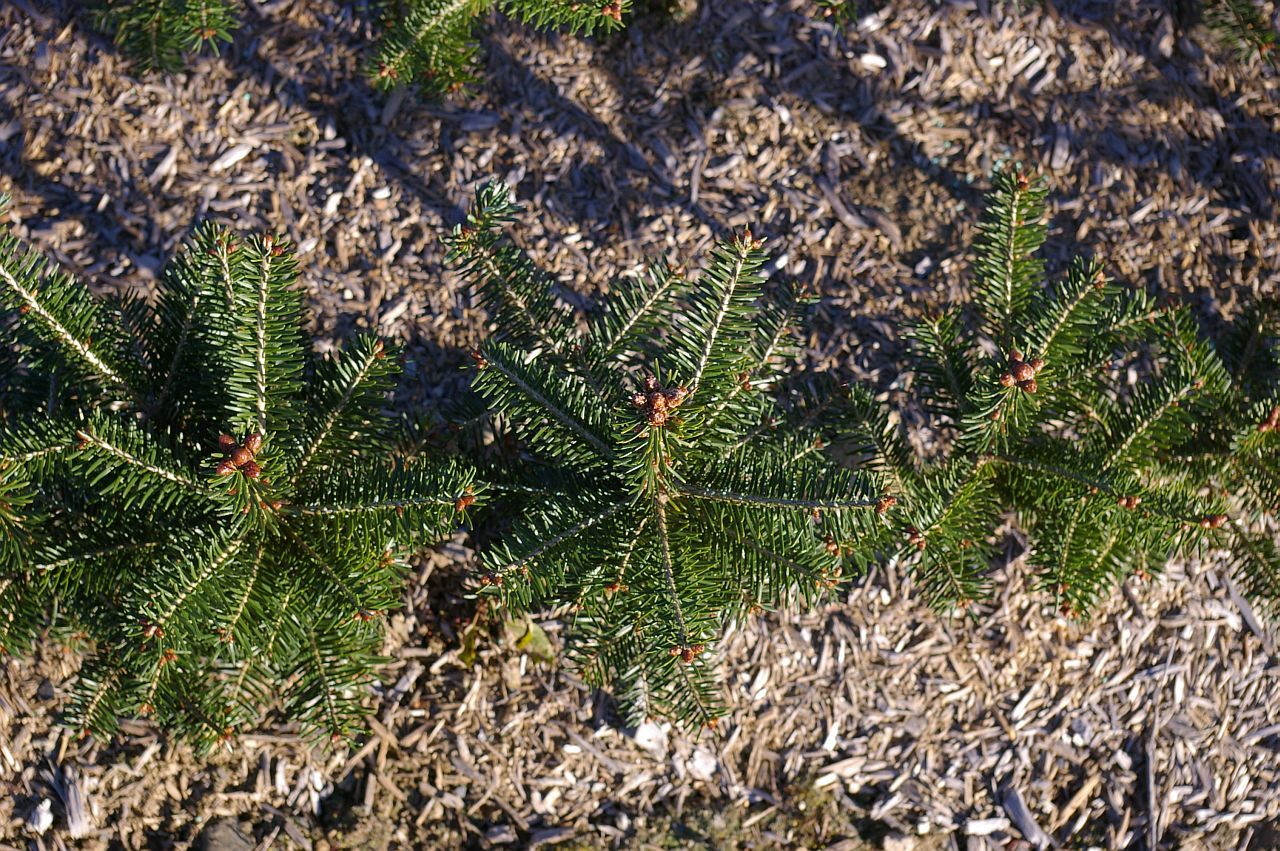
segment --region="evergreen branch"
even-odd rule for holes
[[[245,686],[248,676],[257,663],[256,660],[270,660],[280,637],[284,623],[291,610],[291,603],[301,586],[295,583],[290,585],[280,599],[280,604],[275,617],[266,631],[267,639],[259,652],[246,659],[240,668],[229,690],[233,703],[241,703],[240,695]]]
[[[1011,323],[1030,301],[1043,274],[1043,264],[1035,253],[1044,242],[1045,229],[1042,223],[1046,190],[1042,181],[1029,178],[1019,167],[1013,167],[995,176],[980,226],[974,262],[975,283],[974,296],[988,329],[1003,351],[1008,351],[1012,330]]]
[[[163,408],[173,391],[177,377],[192,334],[203,293],[195,289],[189,295],[188,309],[184,311],[171,357],[162,379],[160,388],[149,407],[153,413]]]
[[[701,726],[705,726],[713,722],[720,714],[704,702],[698,684],[694,682],[690,674],[691,665],[686,665],[676,662],[674,666],[679,675],[684,690],[684,694],[690,697],[696,710],[697,723]]]
[[[365,382],[375,370],[377,362],[386,358],[383,345],[379,340],[358,353],[358,365],[355,371],[348,374],[340,384],[339,397],[326,411],[320,426],[305,444],[289,478],[291,485],[300,478],[325,442],[342,415]]]
[[[690,647],[689,634],[680,601],[675,579],[665,506],[667,498],[665,494],[657,494],[652,498],[657,521],[657,527],[661,549],[662,566],[668,594],[676,620],[681,648]]]
[[[1109,469],[1126,454],[1129,448],[1138,438],[1157,425],[1160,419],[1177,407],[1179,403],[1197,389],[1196,383],[1191,381],[1182,384],[1176,388],[1162,400],[1154,410],[1139,420],[1135,427],[1129,429],[1118,444],[1113,447],[1103,461],[1102,469]]]
[[[40,298],[36,288],[27,285],[10,271],[7,262],[15,249],[11,246],[0,244],[0,278],[17,297],[19,312],[36,317],[46,329],[48,339],[73,354],[75,358],[85,364],[93,374],[107,384],[123,390],[134,399],[141,398],[136,390],[129,385],[121,374],[92,349],[91,341],[78,339]],[[37,270],[41,268],[28,258],[26,262],[30,269]],[[58,282],[63,286],[72,287],[70,280]],[[37,271],[30,276],[35,280]]]
[[[94,447],[130,467],[174,484],[180,485],[192,493],[207,496],[207,490],[202,483],[172,469],[168,469],[142,459],[121,445],[106,438],[95,431],[91,425],[86,424],[83,429],[77,430],[76,437],[87,447]]]
[[[336,573],[330,565],[328,560],[322,556],[297,534],[285,526],[285,534],[291,541],[298,551],[305,555],[309,563],[319,568],[321,573],[329,579],[347,601],[351,612],[360,612],[366,610],[361,601],[361,595]]]
[[[490,373],[500,375],[523,396],[533,402],[537,409],[548,415],[557,423],[587,443],[603,459],[612,459],[615,455],[614,449],[563,404],[564,394],[559,392],[561,399],[552,399],[550,391],[555,385],[544,381],[545,391],[535,383],[535,376],[529,373],[526,365],[521,365],[511,356],[513,352],[500,344],[492,343],[486,346],[483,357],[485,362],[480,373],[481,378]],[[567,380],[560,384],[567,390],[569,386]]]
[[[482,14],[493,4],[494,0],[444,0],[438,6],[431,0],[418,0],[407,16],[396,22],[384,38],[383,46],[370,68],[370,75],[375,83],[386,88],[400,81],[411,82],[419,76],[414,67],[419,64],[428,80],[437,75],[456,76],[456,71],[452,67],[464,63],[466,52],[457,46],[469,29],[470,21]]]
[[[256,339],[256,345],[253,351],[257,392],[254,402],[257,415],[257,431],[265,434],[267,430],[267,349],[266,330],[270,252],[263,252],[261,259],[261,274],[257,282],[253,329]]]
[[[54,455],[58,455],[74,448],[72,443],[59,441],[54,444],[9,454],[0,454],[0,472],[11,466],[22,465]]]
[[[321,692],[325,709],[325,713],[329,720],[329,728],[335,732],[342,727],[338,714],[336,701],[327,681],[322,676],[321,681]],[[306,634],[311,659],[314,663],[317,671],[323,671],[326,666],[316,639],[316,635],[314,629],[307,629]]]
[[[235,632],[245,614],[248,603],[256,586],[262,565],[265,549],[263,545],[259,543],[243,592],[239,597],[224,627],[224,639],[230,641],[234,639]]]
[[[303,517],[339,517],[357,515],[366,515],[386,511],[402,511],[425,507],[454,507],[457,499],[432,495],[418,496],[381,499],[355,504],[335,504],[309,503],[284,505],[280,510],[282,514]]]
[[[101,678],[93,689],[87,701],[77,713],[81,721],[82,728],[88,730],[94,723],[94,719],[99,707],[112,691],[119,683],[124,672],[119,666],[113,666],[108,669],[107,676]]]
[[[811,510],[831,510],[838,511],[859,508],[875,507],[880,499],[832,500],[811,500],[773,497],[765,495],[741,493],[725,490],[700,488],[685,484],[675,491],[672,495],[684,495],[696,498],[764,508],[781,508]]]
[[[613,294],[600,305],[594,315],[590,337],[599,358],[605,360],[614,356],[632,333],[650,327],[658,318],[659,308],[668,303],[670,298],[686,282],[682,274],[663,262],[648,266],[646,276],[636,279],[634,286],[624,285],[618,293]]]
[[[155,618],[155,624],[163,628],[168,626],[172,617],[182,608],[190,597],[232,560],[243,544],[247,533],[247,529],[242,529],[239,535],[231,537],[212,553],[212,557],[200,572],[191,577],[179,590],[175,598]]]
[[[519,559],[510,561],[495,571],[499,575],[515,571],[532,562],[544,555],[555,550],[565,543],[575,540],[584,532],[606,521],[628,506],[625,502],[617,502],[600,511],[590,514],[563,530],[543,539],[532,549],[521,555]]]
[[[161,546],[162,542],[158,541],[131,542],[113,544],[94,550],[77,552],[51,561],[44,561],[33,565],[31,570],[39,572],[49,572],[58,570],[76,563],[88,560],[104,559],[121,554],[148,551]]]
[[[736,297],[741,298],[740,287],[751,282],[747,273],[753,254],[758,255],[759,248],[748,232],[744,237],[719,246],[716,261],[727,263],[727,268],[722,270],[714,266],[703,276],[709,284],[706,288],[713,301],[713,312],[705,326],[697,329],[702,341],[701,349],[693,364],[692,373],[688,383],[690,397],[696,393],[722,334],[722,330]]]

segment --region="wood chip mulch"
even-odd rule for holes
[[[479,181],[503,176],[529,208],[515,238],[580,296],[592,295],[657,251],[696,263],[716,237],[744,224],[769,238],[778,271],[810,283],[822,296],[806,360],[899,398],[905,385],[896,362],[903,318],[959,300],[967,284],[965,254],[987,174],[1010,158],[1035,165],[1052,185],[1051,268],[1078,250],[1099,256],[1118,280],[1193,298],[1207,321],[1276,286],[1280,265],[1276,191],[1280,170],[1280,84],[1275,73],[1241,65],[1177,28],[1160,2],[1056,0],[1020,15],[986,0],[898,4],[839,33],[799,1],[700,3],[638,20],[622,35],[599,42],[536,34],[498,19],[482,37],[483,83],[474,96],[442,104],[373,94],[357,75],[368,33],[348,3],[250,0],[237,45],[174,76],[136,77],[110,44],[78,22],[70,0],[0,4],[0,183],[19,234],[100,288],[150,291],[165,259],[199,218],[288,234],[299,247],[303,281],[323,345],[366,327],[403,340],[414,357],[401,402],[427,409],[459,391],[467,352],[485,326],[443,265],[438,232],[456,221]],[[185,848],[211,819],[236,818],[259,848],[651,846],[688,839],[671,821],[731,826],[741,847],[806,847],[813,795],[843,815],[817,846],[915,848],[1268,848],[1280,846],[1280,679],[1273,628],[1260,621],[1212,557],[1127,586],[1087,625],[1061,620],[1027,586],[1014,535],[995,599],[972,620],[933,616],[890,564],[817,613],[764,616],[725,642],[725,688],[735,712],[716,732],[691,737],[657,724],[620,730],[609,704],[565,671],[536,663],[481,621],[473,664],[462,663],[459,637],[475,616],[462,587],[473,554],[460,538],[427,557],[391,625],[388,668],[369,737],[350,753],[309,752],[287,725],[270,724],[204,763],[142,723],[128,722],[116,742],[75,741],[53,723],[79,659],[51,642],[26,659],[5,658],[0,693],[0,848]]]

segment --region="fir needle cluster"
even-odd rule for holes
[[[806,302],[792,286],[766,287],[762,242],[747,231],[717,245],[700,275],[657,261],[638,277],[623,279],[586,314],[567,308],[554,283],[501,233],[518,212],[502,183],[484,186],[469,216],[447,239],[451,257],[490,313],[497,331],[475,354],[474,382],[489,444],[516,448],[490,475],[518,520],[484,555],[486,590],[516,609],[564,608],[570,627],[569,656],[590,682],[612,687],[628,720],[663,714],[696,725],[714,723],[724,710],[710,651],[727,626],[763,609],[812,603],[841,577],[843,555],[836,541],[872,540],[885,526],[885,485],[876,475],[844,469],[823,453],[825,424],[819,415],[827,393],[782,392],[780,382]]]
[[[11,233],[0,235],[0,327],[9,341],[0,412],[0,645],[18,653],[50,628],[80,634],[91,643],[67,720],[82,730],[108,735],[122,715],[151,716],[204,747],[229,738],[279,700],[286,714],[312,733],[341,740],[360,725],[382,645],[381,615],[398,604],[406,557],[461,525],[479,490],[469,469],[453,461],[400,462],[391,453],[399,432],[384,407],[400,362],[381,340],[360,335],[336,358],[309,352],[301,329],[302,305],[291,248],[277,237],[242,238],[224,229],[203,225],[167,268],[154,305],[129,297],[97,299],[78,281],[20,245]]]
[[[908,366],[934,432],[949,448],[938,457],[916,458],[881,410],[863,407],[858,438],[879,469],[897,484],[900,554],[914,568],[928,599],[938,607],[966,606],[986,594],[990,569],[999,562],[997,527],[1011,514],[1029,539],[1028,559],[1039,587],[1066,615],[1084,618],[1123,577],[1157,573],[1170,558],[1218,549],[1228,551],[1237,573],[1259,601],[1272,606],[1280,594],[1280,566],[1275,541],[1280,474],[1280,443],[1275,434],[1280,393],[1277,375],[1280,312],[1274,302],[1257,301],[1211,340],[1186,306],[1163,304],[1109,279],[1097,260],[1077,259],[1059,281],[1048,282],[1038,253],[1045,239],[1043,182],[1016,168],[997,175],[978,231],[970,304],[924,320],[912,331]]]
[[[227,738],[275,701],[309,730],[341,739],[358,725],[381,645],[380,615],[397,603],[405,557],[481,512],[482,592],[513,610],[557,612],[569,624],[567,656],[592,684],[613,689],[628,722],[663,715],[691,725],[711,725],[725,711],[713,654],[726,629],[763,610],[813,604],[871,565],[893,559],[914,572],[924,597],[941,611],[967,607],[988,595],[1010,518],[1025,535],[1036,587],[1066,616],[1085,618],[1123,578],[1157,573],[1173,556],[1222,553],[1253,599],[1273,609],[1279,597],[1280,306],[1260,299],[1231,319],[1204,325],[1190,310],[1109,280],[1100,261],[1079,258],[1052,281],[1042,260],[1046,186],[1015,167],[997,175],[977,232],[968,303],[922,320],[911,330],[906,372],[937,449],[924,457],[912,450],[894,413],[865,389],[795,369],[795,335],[810,302],[794,285],[766,280],[764,244],[747,230],[716,245],[701,273],[661,261],[614,283],[586,309],[503,235],[520,211],[500,182],[483,187],[466,219],[446,237],[449,255],[492,320],[493,333],[473,354],[473,392],[459,426],[468,461],[406,460],[394,450],[407,438],[382,409],[398,362],[376,337],[358,336],[338,359],[315,356],[304,343],[293,259],[286,243],[203,226],[166,270],[156,302],[98,297],[5,234],[0,240],[0,327],[16,343],[0,348],[0,642],[19,651],[50,628],[80,631],[92,644],[69,720],[104,735],[122,715],[147,714],[206,746]]]
[[[380,34],[364,66],[366,79],[383,92],[399,86],[413,86],[426,93],[438,96],[456,92],[474,79],[479,22],[496,12],[542,30],[555,29],[588,36],[619,30],[631,9],[632,0],[376,0],[363,6],[369,17],[369,27]],[[216,53],[220,43],[230,42],[242,16],[241,0],[90,0],[90,21],[109,35],[141,71],[180,71],[186,56],[209,46]]]

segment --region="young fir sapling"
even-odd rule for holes
[[[208,45],[215,53],[219,51],[219,42],[230,42],[234,31],[239,27],[240,0],[89,0],[90,21],[95,27],[111,35],[116,45],[144,71],[158,70],[172,72],[181,70],[186,54],[194,53]]]
[[[518,213],[505,185],[484,186],[466,220],[447,239],[450,255],[489,312],[497,331],[475,353],[474,385],[491,444],[517,448],[494,487],[509,494],[518,519],[484,555],[486,592],[518,609],[568,608],[570,658],[592,684],[612,686],[629,720],[660,714],[695,724],[713,723],[722,711],[710,649],[728,625],[764,608],[811,603],[841,578],[841,542],[878,541],[892,500],[874,475],[846,470],[825,457],[819,413],[833,394],[780,394],[780,368],[791,356],[791,331],[806,303],[792,286],[766,287],[762,242],[747,232],[715,246],[706,269],[696,277],[659,260],[639,276],[622,279],[585,315],[565,307],[552,280],[502,236],[501,229]]]
[[[1027,535],[1035,582],[1069,616],[1083,617],[1122,577],[1159,571],[1170,558],[1217,546],[1230,552],[1234,567],[1256,599],[1268,604],[1280,597],[1275,515],[1280,487],[1280,387],[1276,384],[1278,317],[1274,302],[1260,302],[1236,320],[1215,346],[1202,334],[1186,306],[1158,306],[1145,293],[1111,282],[1099,261],[1077,259],[1059,282],[1047,283],[1039,251],[1045,239],[1045,184],[1015,168],[997,175],[978,231],[969,308],[926,318],[911,332],[908,365],[933,429],[947,447],[937,458],[917,459],[881,410],[867,405],[851,414],[863,422],[856,436],[894,486],[902,509],[894,514],[903,556],[913,565],[929,600],[938,607],[965,606],[983,593],[996,552],[996,529],[1010,512]]]
[[[96,734],[109,735],[121,715],[148,715],[205,747],[256,721],[262,708],[281,699],[286,715],[311,731],[341,739],[359,724],[382,644],[381,613],[398,604],[406,555],[457,528],[478,496],[471,471],[451,462],[392,460],[399,429],[383,410],[400,362],[374,335],[360,335],[336,358],[312,352],[302,331],[302,295],[294,286],[296,263],[288,243],[273,237],[247,238],[206,224],[167,267],[154,306],[130,297],[101,299],[6,233],[0,237],[0,319],[7,367],[0,394],[0,645],[19,653],[48,626],[76,629],[93,642],[70,709],[70,722]]]
[[[379,89],[388,90],[400,85],[415,85],[429,93],[440,95],[455,91],[473,80],[476,50],[476,31],[479,20],[495,11],[540,29],[561,29],[589,36],[599,32],[610,32],[622,28],[624,16],[630,13],[632,0],[386,0],[381,18],[385,29],[366,67],[366,75]]]
[[[480,20],[495,11],[540,29],[559,29],[588,36],[621,28],[633,0],[376,0],[360,7],[371,28],[380,34],[365,64],[366,78],[383,91],[409,84],[435,96],[455,92],[473,79],[476,51],[476,33]],[[240,23],[240,0],[89,0],[90,18],[96,27],[111,35],[116,44],[144,70],[178,71],[186,55],[210,45],[216,53],[220,42],[229,42]]]

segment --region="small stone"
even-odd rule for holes
[[[498,825],[488,828],[485,833],[485,838],[488,843],[495,845],[503,845],[517,842],[518,837],[514,829],[509,825],[503,825]]]
[[[637,746],[657,756],[664,756],[668,748],[668,736],[665,728],[651,721],[646,721],[639,725],[635,730],[632,738]]]
[[[895,832],[889,834],[884,837],[882,846],[885,851],[914,851],[918,843],[915,838],[905,834]]]
[[[964,830],[967,836],[988,836],[998,831],[1006,831],[1012,826],[1008,818],[987,818],[971,820],[966,823]]]
[[[219,818],[207,824],[196,837],[192,845],[193,851],[251,851],[256,846],[243,832],[237,822],[230,818]]]
[[[38,835],[43,835],[53,824],[52,803],[50,799],[44,798],[39,803],[28,815],[26,819],[27,828]]]
[[[710,781],[718,769],[718,760],[714,754],[704,748],[696,748],[687,764],[690,776],[697,780]]]

